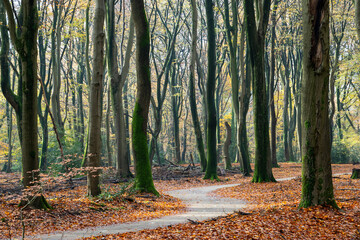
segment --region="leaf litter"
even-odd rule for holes
[[[101,199],[90,199],[86,197],[86,186],[78,186],[73,189],[62,189],[44,194],[54,209],[49,211],[33,210],[25,210],[24,215],[24,223],[27,236],[43,233],[72,230],[104,225],[152,219],[167,215],[176,214],[184,211],[185,207],[180,201],[165,195],[165,191],[218,184],[231,183],[240,183],[236,187],[217,190],[214,194],[224,197],[237,198],[248,202],[247,208],[226,216],[199,222],[182,224],[155,229],[123,234],[94,237],[88,239],[295,239],[307,239],[311,238],[322,239],[360,239],[360,209],[359,198],[360,180],[350,180],[348,175],[334,177],[335,194],[337,202],[341,210],[334,210],[327,207],[315,207],[307,209],[298,209],[301,187],[300,177],[301,173],[301,164],[291,163],[282,163],[280,168],[273,168],[275,178],[299,177],[292,180],[273,183],[256,184],[250,183],[251,178],[242,176],[239,171],[228,171],[224,176],[220,176],[221,182],[206,181],[198,174],[187,174],[168,179],[155,178],[155,186],[163,194],[158,198],[148,195],[123,196],[110,200],[105,197]],[[19,236],[22,230],[17,199],[12,199],[0,191],[0,239]],[[350,172],[353,165],[333,165],[333,173],[339,173]],[[108,196],[114,196],[119,186],[115,184],[106,184],[107,191],[114,192]],[[4,180],[9,181],[2,173],[0,179],[0,188]],[[14,179],[14,175],[9,178]]]

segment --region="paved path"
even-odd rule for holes
[[[181,214],[163,217],[158,219],[154,219],[146,221],[134,222],[105,226],[103,226],[73,231],[68,231],[61,233],[54,233],[47,235],[39,235],[32,238],[33,239],[60,240],[70,240],[100,235],[112,234],[136,231],[147,229],[152,229],[181,223],[185,223],[190,219],[196,221],[206,220],[211,218],[228,214],[245,207],[246,203],[243,201],[236,199],[222,198],[214,196],[210,196],[210,192],[214,191],[221,188],[232,187],[239,184],[229,184],[225,185],[219,185],[193,188],[189,189],[176,190],[167,192],[167,194],[180,199],[187,205],[187,212]],[[291,177],[287,178],[277,179],[277,181],[285,181],[301,177]],[[333,174],[333,176],[343,175],[348,173],[341,173],[339,174]]]
[[[239,184],[229,184],[227,185],[221,185],[201,187],[173,191],[167,192],[167,194],[180,199],[187,205],[187,212],[181,214],[162,217],[162,218],[145,221],[126,223],[106,226],[102,226],[74,231],[66,231],[62,233],[54,233],[47,235],[39,235],[32,238],[35,239],[60,240],[60,239],[69,240],[100,235],[121,233],[146,229],[152,229],[186,222],[190,219],[195,221],[199,221],[208,219],[219,216],[228,214],[245,207],[245,202],[236,199],[222,198],[211,196],[209,193],[220,188],[231,187],[238,185]]]

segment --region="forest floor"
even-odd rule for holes
[[[274,175],[277,179],[295,177],[295,179],[275,183],[255,184],[250,183],[251,177],[244,178],[238,170],[220,171],[220,182],[202,180],[200,169],[187,166],[177,167],[158,167],[154,169],[155,187],[163,194],[159,199],[149,195],[137,195],[120,189],[118,184],[108,183],[103,186],[104,192],[102,199],[90,199],[86,197],[86,187],[84,182],[78,181],[76,186],[71,188],[58,184],[54,187],[44,191],[45,196],[54,209],[49,211],[29,210],[22,211],[22,222],[20,210],[17,206],[18,200],[17,190],[19,176],[15,174],[8,174],[0,173],[0,239],[19,237],[23,231],[22,224],[24,224],[26,236],[59,231],[72,230],[97,226],[152,219],[163,216],[177,214],[185,211],[185,205],[176,199],[164,194],[166,191],[212,185],[237,184],[236,186],[217,190],[214,194],[224,197],[240,199],[247,201],[246,208],[226,216],[203,221],[197,221],[160,228],[116,235],[101,236],[93,239],[235,239],[265,239],[307,239],[311,238],[322,239],[360,239],[360,180],[351,180],[350,175],[334,176],[335,198],[341,210],[335,210],[325,207],[318,207],[306,209],[298,209],[301,186],[300,178],[302,165],[293,163],[282,163],[280,168],[273,168]],[[333,165],[333,173],[349,173],[354,165]],[[129,194],[122,195],[124,191]]]

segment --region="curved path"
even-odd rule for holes
[[[180,199],[187,205],[187,212],[181,214],[163,217],[158,219],[154,219],[146,221],[135,222],[103,226],[73,231],[69,231],[44,235],[33,236],[33,239],[41,239],[56,240],[63,239],[69,240],[100,235],[113,234],[135,231],[146,229],[152,229],[186,222],[190,220],[199,221],[208,219],[228,214],[245,207],[245,202],[236,199],[222,198],[214,196],[210,196],[210,192],[211,192],[220,188],[231,187],[238,185],[239,184],[230,184],[226,185],[221,185],[201,187],[170,191],[167,194]]]

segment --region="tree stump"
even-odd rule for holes
[[[351,179],[360,179],[360,169],[353,168],[352,171]]]

